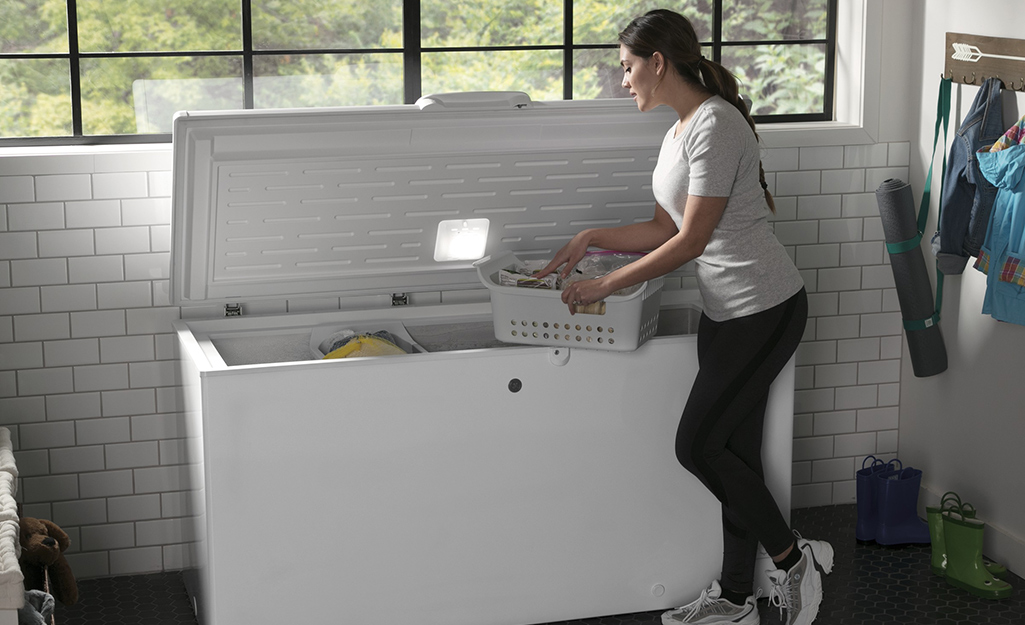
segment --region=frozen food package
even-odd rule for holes
[[[560,288],[564,288],[576,281],[598,278],[608,274],[644,256],[645,254],[614,251],[598,251],[587,253],[576,265],[570,275],[565,278]],[[641,288],[642,284],[636,284],[616,291],[611,295],[629,295]]]
[[[516,264],[499,271],[499,284],[503,286],[549,289],[553,290],[559,288],[559,277],[556,271],[541,278],[537,278],[533,276],[539,272],[551,261],[545,260],[520,261]]]

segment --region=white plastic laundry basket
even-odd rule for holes
[[[499,285],[497,278],[498,270],[517,264],[517,258],[511,252],[492,257],[486,257],[474,263],[481,281],[489,290],[496,338],[505,342],[550,346],[567,346],[614,351],[633,351],[656,333],[663,283],[662,277],[647,281],[638,290],[628,295],[613,295],[606,298],[604,310],[601,314],[578,313],[572,316],[559,291]]]

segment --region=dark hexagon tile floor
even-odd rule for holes
[[[56,605],[54,618],[56,625],[196,625],[196,619],[180,573],[174,572],[154,574],[78,580],[79,600],[74,606]]]
[[[828,540],[835,549],[835,566],[832,574],[824,578],[824,599],[815,625],[963,625],[974,624],[999,625],[1025,625],[1025,581],[1014,575],[1010,581],[1015,590],[1009,600],[987,601],[953,587],[930,571],[931,550],[928,546],[887,547],[858,545],[854,539],[856,508],[853,504],[794,510],[792,516],[793,526],[807,538]],[[56,625],[197,625],[179,573],[156,574],[85,580],[79,581],[80,601],[74,606],[57,606]],[[547,625],[660,625],[660,611],[579,620]],[[780,625],[780,613],[763,598],[759,604],[762,625]]]

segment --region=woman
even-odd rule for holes
[[[787,625],[806,625],[814,620],[822,596],[820,567],[828,573],[832,566],[832,549],[827,542],[805,540],[790,530],[764,482],[761,461],[761,435],[769,387],[795,351],[804,332],[807,315],[807,298],[801,276],[769,226],[766,213],[773,205],[761,168],[757,135],[732,73],[704,57],[690,21],[668,10],[656,10],[632,21],[619,36],[624,82],[642,112],[664,104],[674,108],[680,118],[666,134],[653,175],[654,218],[647,222],[581,232],[559,251],[540,275],[551,273],[561,266],[564,278],[591,246],[626,251],[652,251],[642,258],[603,277],[574,283],[563,290],[562,299],[570,307],[599,301],[618,290],[665,274],[694,259],[704,308],[698,330],[699,371],[681,419],[676,442],[677,457],[722,503],[724,550],[722,574],[694,602],[663,614],[663,623],[723,623],[758,624],[759,616],[752,587],[758,542],[764,546],[779,570],[769,571],[772,603],[787,613]]]

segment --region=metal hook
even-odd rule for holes
[[[970,84],[973,84],[973,86],[976,82],[976,74],[977,73],[973,72],[972,79]]]

